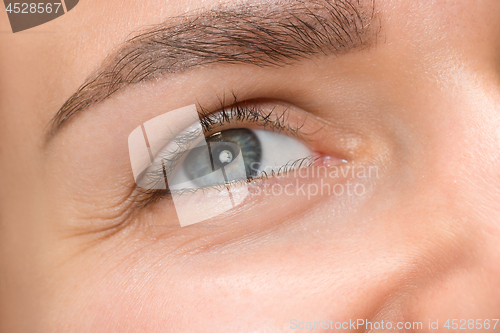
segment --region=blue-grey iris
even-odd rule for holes
[[[191,150],[184,160],[183,167],[188,178],[201,186],[207,186],[219,184],[234,180],[239,180],[237,175],[246,175],[246,178],[252,178],[257,175],[262,156],[262,147],[260,141],[253,131],[248,129],[229,129],[213,134],[206,138],[207,147],[198,147]],[[237,161],[241,153],[244,165],[232,162]],[[220,173],[213,173],[217,170],[223,170],[222,177]]]

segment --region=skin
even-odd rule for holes
[[[250,65],[220,65],[197,68],[129,87],[71,120],[46,146],[47,126],[63,103],[117,46],[137,30],[194,9],[213,7],[216,1],[147,1],[87,1],[58,19],[19,34],[0,33],[0,332],[292,332],[291,322],[368,320],[374,322],[423,322],[423,329],[397,329],[401,332],[450,332],[443,326],[447,319],[492,319],[500,317],[500,39],[500,2],[495,0],[419,1],[386,0],[376,2],[383,29],[374,47],[337,57],[319,57],[284,68],[261,68]],[[172,204],[164,199],[145,209],[136,209],[127,199],[133,182],[127,145],[128,134],[144,122],[165,112],[197,102],[213,105],[220,95],[234,90],[240,101],[262,99],[287,102],[296,116],[310,113],[310,129],[324,128],[309,145],[312,150],[336,158],[348,158],[350,165],[378,167],[378,177],[350,181],[366,185],[366,194],[353,196],[317,195],[309,200],[299,196],[255,197],[237,210],[190,227],[177,227]],[[0,14],[0,31],[10,31],[6,14]],[[439,320],[439,330],[429,330],[428,322]],[[345,183],[350,179],[328,179],[329,184]],[[304,184],[318,183],[313,179],[303,179]]]

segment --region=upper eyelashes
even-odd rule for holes
[[[205,133],[212,132],[214,129],[222,127],[232,122],[241,122],[255,125],[266,128],[273,131],[286,132],[291,135],[298,136],[304,134],[301,130],[305,123],[297,124],[291,124],[289,120],[289,111],[286,107],[282,110],[278,111],[275,106],[270,110],[265,110],[257,105],[250,102],[242,103],[238,103],[236,96],[233,95],[234,99],[233,103],[229,108],[224,106],[225,103],[222,99],[220,102],[221,106],[220,111],[214,114],[207,109],[200,105],[199,108],[199,115],[200,123]]]

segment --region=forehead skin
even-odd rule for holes
[[[367,91],[384,93],[388,104],[380,132],[387,131],[387,161],[394,172],[386,175],[383,188],[376,189],[372,205],[364,206],[359,218],[370,227],[338,230],[314,228],[318,233],[301,239],[294,228],[288,239],[277,239],[275,252],[242,247],[241,253],[222,253],[214,262],[188,257],[181,266],[165,253],[166,243],[156,239],[144,250],[142,240],[126,234],[100,242],[94,239],[60,236],[66,221],[75,221],[76,203],[53,194],[61,182],[70,182],[63,170],[64,156],[75,145],[83,155],[92,154],[78,145],[88,118],[125,134],[149,118],[137,115],[134,124],[120,126],[120,115],[89,112],[63,129],[49,149],[43,148],[48,126],[59,108],[117,47],[139,30],[193,10],[216,7],[220,1],[108,1],[86,0],[62,17],[26,32],[11,34],[6,13],[0,15],[0,332],[110,332],[114,331],[149,332],[283,332],[290,331],[290,320],[311,321],[326,319],[345,321],[367,318],[377,321],[422,321],[425,329],[429,320],[500,318],[500,310],[500,110],[500,0],[423,1],[381,0],[375,3],[382,28],[375,46],[356,55],[344,55],[327,63],[320,74],[307,67],[289,72],[312,84],[312,95],[328,100],[331,87],[351,86],[357,79],[367,83],[356,94],[360,104],[371,103]],[[325,206],[294,220],[298,225],[305,220],[329,221],[331,213]],[[311,72],[333,81],[315,88]],[[183,75],[169,81],[183,84]],[[257,78],[267,69],[255,69]],[[337,231],[346,238],[334,238]],[[116,98],[129,98],[126,92]]]

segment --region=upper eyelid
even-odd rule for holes
[[[299,139],[307,142],[315,132],[308,133],[302,130],[306,123],[310,113],[307,113],[303,118],[302,122],[293,124],[289,121],[289,117],[292,112],[292,107],[287,103],[277,100],[269,100],[255,99],[240,101],[235,93],[231,92],[232,98],[232,102],[227,105],[225,96],[221,98],[218,96],[218,104],[213,109],[218,110],[214,112],[198,103],[198,113],[202,127],[206,133],[211,131],[214,124],[217,125],[217,114],[222,114],[222,119],[227,120],[233,120],[233,119],[245,121],[248,123],[255,123],[260,126],[286,133]],[[262,107],[265,103],[268,107]],[[281,109],[277,112],[278,107]]]

